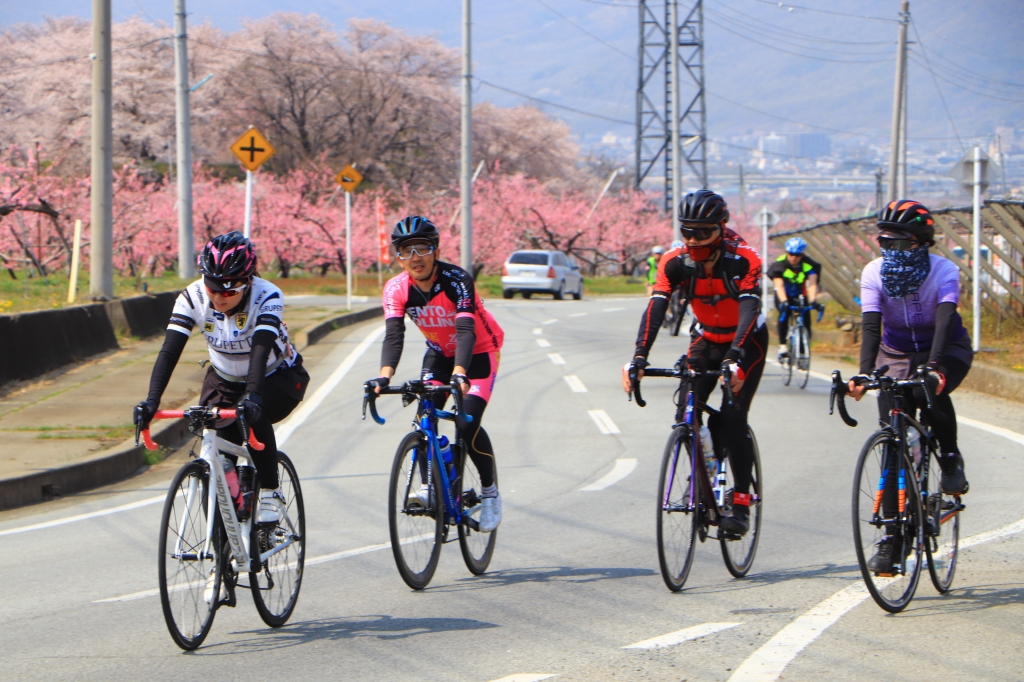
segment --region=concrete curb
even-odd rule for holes
[[[135,475],[146,468],[144,446],[135,447],[133,439],[97,454],[92,458],[66,466],[14,478],[0,480],[0,510],[11,509],[115,483]],[[340,315],[296,333],[294,341],[299,349],[315,343],[334,330],[384,315],[382,308],[371,308],[362,311]],[[191,437],[186,419],[155,423],[152,433],[154,441],[164,447],[177,448]],[[198,402],[198,397],[188,404]]]
[[[970,371],[961,384],[961,388],[989,394],[1006,399],[1024,402],[1024,374],[1009,371],[974,361]]]

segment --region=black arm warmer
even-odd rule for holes
[[[726,354],[726,358],[736,359],[740,358],[742,353],[741,348],[751,333],[756,327],[760,312],[760,299],[755,296],[743,295],[738,302],[739,310],[737,328],[731,347]]]
[[[669,303],[668,297],[657,292],[651,298],[647,307],[641,319],[634,355],[646,358],[653,344],[662,325]]]
[[[929,357],[929,363],[938,362],[945,353],[950,334],[949,330],[952,318],[956,311],[956,304],[951,302],[943,302],[938,305],[936,315],[935,330]]]
[[[381,360],[381,367],[389,367],[393,369],[397,367],[402,354],[404,343],[405,325],[403,317],[394,317],[386,320],[386,328],[385,337],[382,345]]]
[[[456,339],[455,366],[460,366],[468,370],[472,359],[476,339],[475,330],[475,317],[466,316],[457,318],[455,322],[456,330]]]
[[[158,404],[168,384],[174,369],[189,339],[189,335],[173,330],[167,330],[162,348],[159,352],[152,371],[148,399]]]
[[[262,329],[255,332],[252,338],[252,345],[247,378],[246,393],[262,394],[268,359],[277,339],[277,334],[266,329]]]
[[[869,312],[863,314],[862,319],[860,363],[860,374],[867,374],[874,370],[877,356],[881,341],[881,332],[882,312]]]

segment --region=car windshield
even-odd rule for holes
[[[543,265],[548,265],[548,253],[540,253],[520,252],[512,254],[509,260],[509,264]]]

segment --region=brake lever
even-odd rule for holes
[[[634,366],[629,370],[628,377],[629,375],[631,390],[628,399],[631,400],[635,397],[636,404],[640,407],[645,407],[647,403],[643,400],[640,389],[640,378],[638,375],[638,371]]]
[[[838,406],[840,415],[844,423],[851,427],[856,427],[859,422],[849,415],[845,402],[845,397],[848,391],[846,384],[842,380],[839,370],[834,370],[832,374],[833,381],[830,396],[830,405],[829,414],[833,415],[833,406],[838,397]]]
[[[728,404],[733,404],[734,396],[731,386],[731,380],[732,372],[728,364],[722,366],[721,375],[723,379],[723,387]]]
[[[387,422],[384,418],[380,417],[377,411],[375,402],[377,394],[372,389],[368,389],[364,396],[362,415],[362,419],[365,420],[367,406],[369,406],[370,412],[373,419],[378,425],[383,425]]]
[[[473,422],[473,416],[466,414],[463,408],[463,396],[458,381],[453,379],[450,384],[451,391],[453,396],[453,401],[455,405],[455,414],[468,423]]]

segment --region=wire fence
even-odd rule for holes
[[[1019,318],[1024,316],[1024,201],[986,200],[981,211],[981,287],[983,307],[994,314]],[[849,311],[859,311],[860,275],[866,263],[882,255],[875,239],[877,232],[875,217],[841,220],[774,233],[768,237],[780,247],[790,236],[799,235],[807,241],[807,254],[822,263],[821,287]],[[972,286],[972,254],[973,208],[969,206],[932,211],[936,228],[934,252],[957,264],[961,272],[961,307],[969,309]]]

